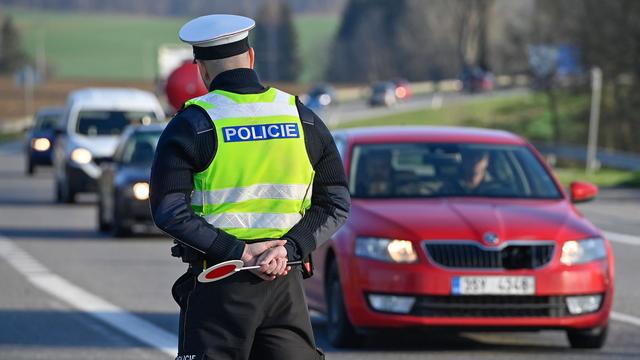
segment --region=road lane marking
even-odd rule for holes
[[[6,261],[36,287],[88,315],[119,330],[133,338],[174,358],[177,353],[177,336],[77,286],[60,276],[56,275],[9,239],[0,235],[0,257]]]
[[[617,321],[622,322],[640,327],[640,317],[636,317],[631,315],[626,314],[613,311],[612,312],[610,316],[611,316],[611,318]]]
[[[627,244],[627,245],[631,245],[640,246],[640,237],[638,236],[617,233],[608,231],[603,232],[607,239],[613,242]]]

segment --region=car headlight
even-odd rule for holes
[[[134,184],[132,188],[134,197],[139,200],[147,200],[149,197],[149,184],[145,182],[139,182]]]
[[[82,148],[75,148],[71,153],[71,160],[79,164],[86,164],[90,163],[92,159],[92,155],[90,151],[86,149]]]
[[[51,142],[46,138],[36,138],[32,140],[32,148],[37,151],[48,151],[51,146]]]
[[[411,241],[405,240],[365,237],[360,237],[356,239],[355,250],[356,256],[364,257],[383,261],[399,263],[413,263],[417,261],[417,254]]]
[[[566,265],[580,264],[604,258],[606,257],[607,253],[606,245],[604,239],[600,238],[590,238],[590,239],[566,241],[562,248],[561,262]]]

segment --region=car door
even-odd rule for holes
[[[324,291],[325,293],[325,278],[328,253],[330,250],[335,237],[335,236],[325,242],[316,249],[312,255],[314,263],[314,276],[306,280],[304,284],[307,298],[308,306],[313,309],[321,311],[325,311],[326,305]],[[347,147],[347,142],[344,137],[334,135],[334,141],[344,164]]]

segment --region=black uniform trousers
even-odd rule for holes
[[[197,274],[190,270],[178,279],[172,289],[173,296],[180,307],[179,352],[177,360],[201,360],[205,359],[224,360],[307,360],[324,359],[322,353],[316,348],[302,285],[302,274],[299,268],[294,267],[287,276],[277,278],[272,281],[265,281],[246,271],[241,271],[229,277],[215,282],[201,283],[196,280]]]

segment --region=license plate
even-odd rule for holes
[[[532,276],[462,276],[452,278],[452,295],[531,295],[535,294],[535,278]]]

